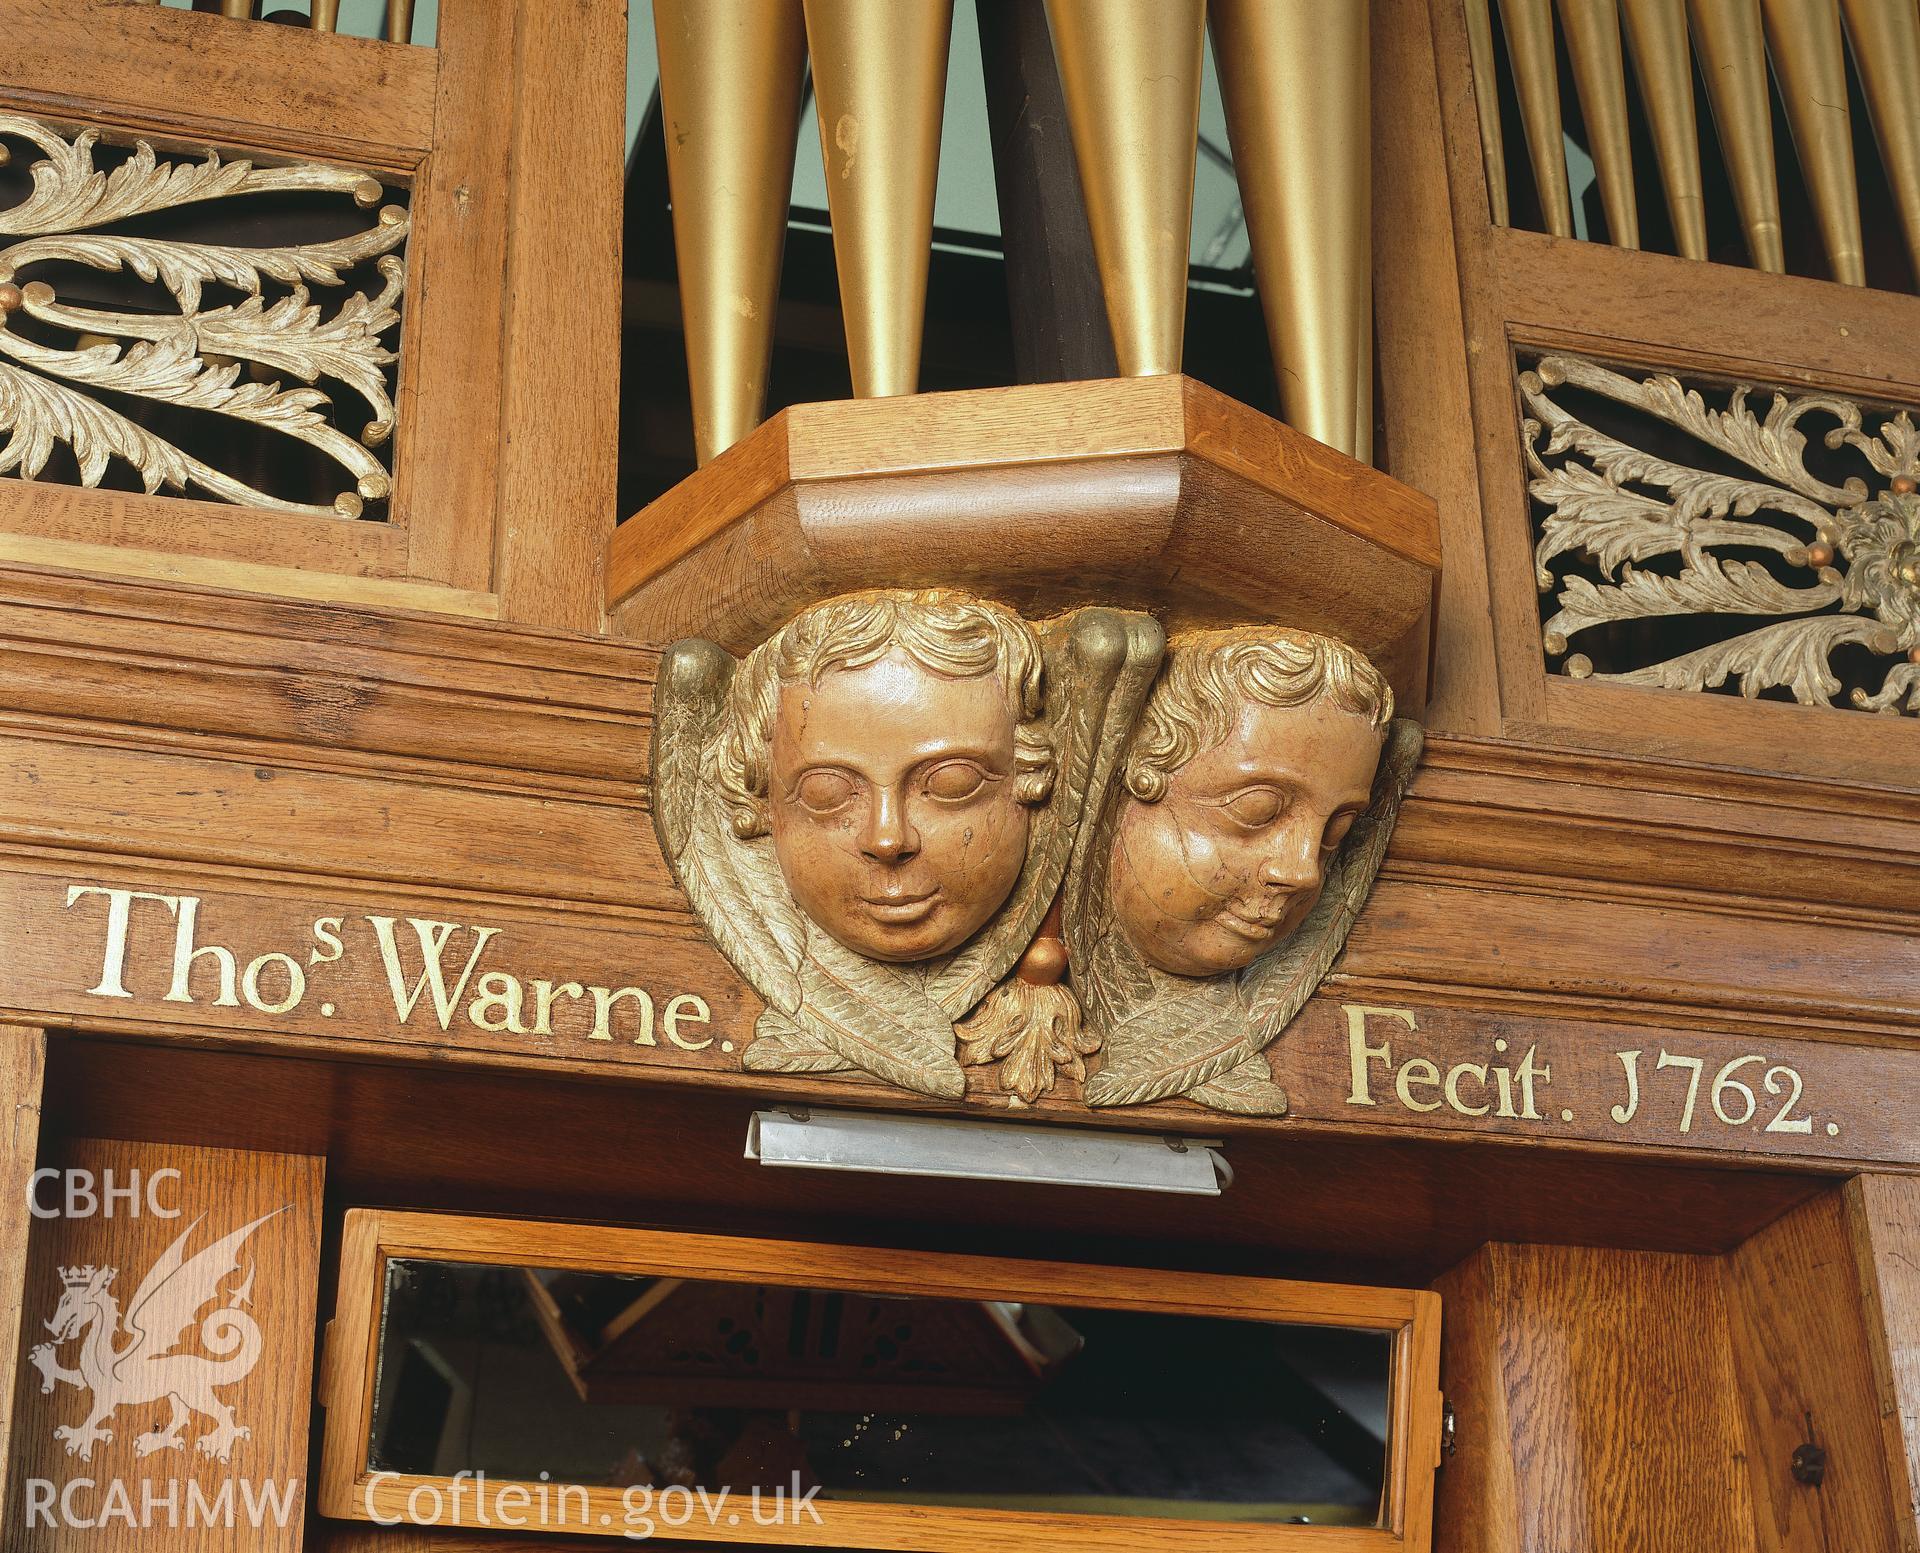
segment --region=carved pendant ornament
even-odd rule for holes
[[[768,1005],[741,1060],[750,1071],[819,1073],[856,1069],[915,1093],[957,1100],[973,1085],[1026,1106],[1067,1078],[1091,1105],[1130,1105],[1180,1095],[1222,1110],[1275,1116],[1287,1107],[1264,1055],[1331,967],[1374,880],[1422,743],[1416,724],[1392,718],[1392,692],[1367,658],[1339,641],[1273,626],[1191,633],[1168,641],[1151,615],[1090,607],[1039,624],[963,591],[865,591],[807,609],[741,661],[709,641],[683,640],[665,654],[656,691],[653,815],[666,857],[714,943]]]
[[[1888,714],[1920,711],[1920,435],[1908,412],[1880,413],[1872,430],[1863,406],[1832,394],[1774,395],[1764,417],[1755,415],[1748,386],[1734,386],[1722,411],[1669,375],[1633,379],[1581,358],[1549,355],[1519,377],[1532,496],[1542,512],[1535,553],[1536,579],[1552,610],[1543,623],[1544,648],[1568,676],[1695,692],[1735,684],[1745,697],[1781,692],[1808,706],[1845,704]],[[1854,465],[1837,484],[1807,467],[1812,446],[1802,421],[1828,424],[1817,441],[1836,463]],[[1613,428],[1616,417],[1638,430],[1632,442]]]

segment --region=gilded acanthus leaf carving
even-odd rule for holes
[[[1855,706],[1882,712],[1920,711],[1920,431],[1907,411],[1881,413],[1870,430],[1868,410],[1836,394],[1774,395],[1763,416],[1752,410],[1753,388],[1735,386],[1720,410],[1671,375],[1634,379],[1582,358],[1555,355],[1519,375],[1531,495],[1543,510],[1534,557],[1538,584],[1553,600],[1541,631],[1546,649],[1570,676],[1699,692],[1731,683],[1748,698],[1783,689],[1804,705],[1833,705],[1848,687],[1832,656],[1844,649],[1882,661],[1877,684],[1855,684],[1845,698]],[[1639,448],[1590,422],[1581,396],[1593,396],[1666,425],[1702,447],[1701,463],[1737,463],[1750,474],[1698,467],[1676,453]],[[1877,480],[1850,473],[1837,484],[1808,467],[1808,418],[1831,423],[1819,440],[1831,454],[1851,449]],[[1697,640],[1724,622],[1719,638],[1694,647],[1685,637],[1609,637],[1611,629],[1633,622],[1665,622]],[[1603,642],[1606,672],[1594,671]]]
[[[38,477],[57,445],[72,449],[83,485],[98,485],[114,458],[133,466],[147,492],[167,489],[287,512],[352,517],[392,491],[392,473],[371,450],[390,440],[395,427],[389,339],[399,323],[408,217],[398,206],[384,206],[364,229],[329,240],[253,248],[99,229],[189,204],[225,201],[263,193],[299,193],[342,200],[361,210],[378,202],[382,186],[362,171],[315,164],[263,168],[209,151],[203,161],[163,160],[143,141],[110,170],[96,166],[97,130],[68,136],[26,116],[0,113],[0,136],[28,141],[44,155],[31,166],[32,193],[0,214],[0,235],[20,239],[0,247],[0,425],[9,435],[0,467]],[[245,422],[316,449],[341,471],[343,490],[329,502],[292,501],[209,464],[95,396],[104,393]],[[59,295],[45,275],[62,265],[130,275],[165,288],[178,312],[117,308]],[[321,383],[337,383],[365,402],[367,418],[356,436],[336,425],[330,391]],[[348,271],[371,261],[382,281],[376,293],[347,289]],[[232,303],[203,307],[209,284],[240,293]],[[271,302],[261,289],[268,280],[290,289]]]

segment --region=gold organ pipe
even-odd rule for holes
[[[411,42],[414,5],[414,0],[388,0],[385,30],[387,41],[406,43]]]
[[[1833,278],[1847,284],[1865,285],[1864,253],[1853,152],[1847,74],[1837,0],[1762,0],[1767,40],[1798,156],[1808,186]]]
[[[224,17],[235,19],[253,19],[254,0],[221,0],[221,12]]]
[[[1694,89],[1684,0],[1621,0],[1628,40],[1647,113],[1678,252],[1688,259],[1705,260],[1708,254]]]
[[[835,252],[854,392],[862,398],[912,393],[917,388],[953,0],[805,0],[805,26],[811,54]]]
[[[337,32],[339,0],[311,0],[309,23],[311,29],[330,33]]]
[[[1617,0],[1558,0],[1578,97],[1587,132],[1611,244],[1636,250],[1640,244]]]
[[[698,460],[702,465],[754,429],[763,413],[805,70],[805,35],[799,0],[653,0],[675,240]]]
[[[1326,7],[1321,0],[1211,0],[1214,43],[1239,186],[1278,379],[1283,418],[1301,431],[1362,461],[1370,461],[1372,421],[1371,239],[1368,4],[1362,0]]]
[[[1550,233],[1564,237],[1573,236],[1571,204],[1562,137],[1563,132],[1550,0],[1503,0],[1501,15],[1544,225]]]
[[[1913,95],[1920,82],[1920,9],[1913,0],[1845,0],[1844,13],[1855,59],[1869,103],[1885,170],[1898,209],[1914,274],[1920,278],[1920,101]]]
[[[1488,0],[1465,0],[1466,27],[1492,224],[1503,227],[1509,224],[1507,173],[1494,54],[1494,44]]]
[[[1119,371],[1125,376],[1177,372],[1181,364],[1205,25],[1205,0],[1046,0],[1049,19]]]
[[[1765,48],[1758,0],[1688,0],[1688,12],[1725,165],[1755,268],[1778,274],[1785,269]]]

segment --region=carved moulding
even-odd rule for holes
[[[59,445],[71,450],[82,486],[98,486],[115,459],[131,466],[149,495],[164,489],[290,513],[351,518],[392,492],[392,473],[376,452],[394,431],[392,333],[398,328],[409,217],[398,205],[379,206],[383,186],[366,172],[320,164],[263,167],[209,150],[201,162],[157,152],[143,139],[109,168],[96,165],[103,132],[89,127],[71,135],[30,117],[0,112],[0,138],[30,143],[43,155],[29,166],[32,191],[0,216],[0,319],[0,472],[38,478]],[[328,502],[302,502],[273,494],[185,448],[119,405],[143,403],[246,423],[317,450],[344,488]],[[379,207],[371,222],[336,238],[255,246],[154,235],[153,218],[201,205],[211,220],[239,214],[258,195],[298,195],[351,212]],[[47,278],[76,268],[133,277],[164,294],[172,311],[102,304]],[[353,395],[365,408],[357,434],[342,428],[325,383]],[[349,273],[367,264],[378,277],[376,290],[354,290]],[[207,306],[207,288],[223,289],[238,300]],[[331,312],[317,297],[337,292]]]
[[[619,526],[606,557],[607,604],[619,633],[660,644],[699,635],[742,655],[818,599],[875,588],[964,587],[1039,621],[1095,604],[1149,611],[1170,632],[1277,620],[1358,643],[1392,683],[1399,706],[1416,717],[1426,702],[1432,602],[1439,559],[1437,511],[1431,499],[1197,382],[1168,375],[792,405]]]
[[[1748,385],[1732,387],[1723,411],[1670,375],[1634,379],[1582,358],[1554,354],[1519,375],[1531,495],[1542,512],[1535,551],[1536,581],[1552,605],[1542,627],[1545,650],[1570,677],[1702,692],[1734,683],[1747,698],[1782,690],[1804,705],[1844,705],[1891,714],[1920,711],[1920,436],[1909,411],[1880,412],[1871,431],[1866,407],[1835,394],[1775,395],[1763,416],[1754,414]],[[1812,447],[1802,422],[1826,423],[1818,441],[1832,463],[1856,463],[1837,484],[1807,466]]]
[[[954,590],[880,590],[828,600],[804,612],[740,662],[710,641],[681,641],[665,654],[656,691],[653,812],[664,853],[716,945],[767,1003],[742,1065],[766,1073],[858,1071],[942,1100],[967,1095],[969,1068],[1010,1104],[1030,1104],[1066,1076],[1092,1105],[1127,1105],[1181,1095],[1222,1110],[1273,1115],[1287,1108],[1264,1055],[1333,964],[1376,874],[1421,744],[1416,724],[1391,721],[1393,691],[1362,653],[1331,638],[1271,626],[1191,633],[1177,639],[1164,666],[1162,628],[1146,613],[1089,607],[1033,626],[1002,606]]]

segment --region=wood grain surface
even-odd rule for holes
[[[496,585],[505,618],[592,633],[602,628],[603,560],[616,518],[626,34],[625,6],[607,0],[517,0],[513,35],[514,87],[510,119],[494,129],[507,138],[511,185],[502,286],[513,307],[505,339],[495,514]]]
[[[17,1018],[111,1031],[390,1058],[430,1051],[486,1064],[731,1085],[758,1006],[705,940],[662,866],[645,799],[652,651],[550,632],[18,570],[0,573],[0,793],[7,821],[0,837],[0,1005]],[[1920,797],[1896,789],[1533,748],[1510,741],[1435,737],[1405,810],[1380,882],[1315,1010],[1275,1053],[1299,1126],[1530,1138],[1563,1147],[1698,1150],[1839,1167],[1913,1163],[1912,1132],[1898,1126],[1903,1055],[1920,1029],[1920,961],[1903,951],[1920,921]],[[235,957],[228,999],[214,952],[198,956],[181,997],[170,997],[178,905],[130,901],[127,999],[98,996],[111,896],[75,891],[137,889],[195,903],[193,951],[215,943]],[[1371,1105],[1350,1101],[1345,1003],[1407,1008],[1418,1021]],[[423,969],[415,920],[448,923],[448,1017],[417,995],[401,1018],[372,918],[391,917],[405,997]],[[1531,1118],[1476,1087],[1499,1064],[1498,1039],[1552,1067],[1552,1101]],[[839,1078],[796,1081],[794,1092],[888,1104],[890,1092]],[[450,990],[485,929],[492,929],[460,996]],[[1086,1116],[1066,1086],[1041,1111]],[[336,956],[314,925],[337,917],[345,937]],[[1698,1061],[1690,1118],[1678,1093]],[[1445,1100],[1444,1080],[1459,1067],[1459,1107]]]
[[[4,99],[16,109],[86,122],[104,116],[131,129],[193,142],[243,145],[397,171],[411,170],[432,142],[438,51],[298,28],[238,27],[222,16],[107,0],[6,0],[0,14],[9,43]]]
[[[1851,1553],[1899,1553],[1891,1485],[1871,1357],[1875,1338],[1848,1238],[1847,1212],[1838,1190],[1805,1203],[1723,1259],[1732,1355],[1748,1431],[1746,1452],[1758,1546],[1766,1553],[1820,1553],[1845,1547]],[[1826,1451],[1826,1474],[1816,1490],[1796,1481],[1790,1468],[1794,1452],[1808,1442]]]
[[[36,1028],[0,1024],[0,1520],[4,1520],[9,1491],[8,1450],[19,1360],[21,1308],[17,1293],[25,1284],[32,1215],[28,1211],[28,1188],[37,1163],[45,1058],[45,1036]]]
[[[1862,1194],[1858,1183],[1821,1192],[1721,1256],[1664,1256],[1628,1251],[1494,1244],[1439,1279],[1448,1321],[1442,1381],[1458,1418],[1459,1450],[1440,1479],[1436,1549],[1451,1553],[1625,1553],[1629,1550],[1707,1547],[1741,1553],[1906,1553],[1914,1527],[1897,1427],[1882,1430],[1888,1399],[1881,1312],[1869,1297],[1873,1261],[1850,1255],[1849,1238],[1860,1239]],[[1795,1477],[1795,1454],[1809,1444],[1826,1452],[1824,1477],[1816,1484]]]
[[[1170,628],[1270,617],[1283,600],[1288,623],[1341,635],[1376,656],[1409,709],[1424,705],[1437,536],[1432,504],[1417,493],[1189,379],[1147,377],[793,406],[622,525],[608,551],[607,598],[622,633],[656,645],[697,633],[743,652],[818,597],[875,586],[967,585],[1036,615],[1094,602],[1161,610]]]
[[[1447,1324],[1441,1382],[1455,1410],[1462,1448],[1440,1475],[1436,1515],[1437,1553],[1637,1553],[1641,1550],[1711,1548],[1717,1553],[1755,1553],[1739,1398],[1718,1263],[1712,1258],[1494,1244],[1439,1282]]]
[[[690,1089],[590,1074],[486,1068],[432,1058],[406,1063],[242,1052],[229,1048],[69,1036],[52,1042],[48,1134],[126,1136],[279,1152],[327,1152],[331,1187],[347,1203],[614,1222],[1044,1257],[1065,1243],[1099,1260],[1337,1280],[1425,1284],[1491,1238],[1712,1253],[1728,1251],[1832,1179],[1706,1153],[1681,1158],[1519,1146],[1401,1131],[1370,1134],[1273,1127],[1202,1133],[1176,1118],[1152,1128],[1222,1138],[1236,1182],[1217,1199],[1009,1184],[986,1190],[972,1182],[767,1168],[743,1156],[751,1112],[796,1100],[777,1084],[743,1081]]]
[[[1920,1188],[1909,1180],[1866,1174],[1851,1181],[1846,1188],[1847,1230],[1859,1281],[1877,1404],[1874,1409],[1882,1429],[1890,1488],[1893,1528],[1900,1553],[1920,1553]]]
[[[249,1314],[258,1324],[263,1348],[249,1374],[217,1391],[249,1434],[235,1442],[228,1462],[198,1452],[194,1443],[211,1425],[197,1414],[186,1421],[181,1448],[137,1454],[136,1436],[165,1422],[165,1412],[146,1401],[128,1401],[107,1425],[114,1433],[84,1461],[68,1455],[53,1433],[57,1426],[81,1424],[93,1398],[66,1383],[43,1393],[36,1369],[21,1367],[11,1448],[11,1500],[0,1522],[0,1547],[11,1553],[133,1549],[154,1546],[154,1533],[138,1526],[150,1501],[177,1506],[156,1511],[163,1532],[189,1538],[195,1550],[258,1553],[299,1548],[306,1500],[307,1439],[318,1283],[323,1160],[312,1158],[70,1137],[48,1152],[47,1165],[64,1172],[86,1172],[94,1188],[140,1185],[138,1214],[122,1199],[111,1213],[36,1219],[23,1291],[24,1321],[35,1341],[62,1298],[61,1267],[110,1266],[118,1270],[111,1287],[125,1315],[147,1272],[185,1230],[187,1256],[263,1215],[272,1214],[241,1250],[241,1271],[223,1281],[221,1299],[251,1276]],[[53,1484],[56,1504],[81,1477],[93,1482],[71,1492],[75,1518],[102,1521],[98,1527],[61,1524],[59,1515],[22,1513],[26,1479]],[[194,1493],[214,1503],[231,1484],[235,1524],[186,1528]],[[259,1496],[272,1487],[291,1513],[267,1511],[255,1525],[240,1496],[249,1487]],[[105,1513],[114,1482],[124,1485],[134,1524]],[[43,1207],[65,1201],[60,1181],[41,1185]],[[71,1368],[79,1344],[68,1341],[56,1356]],[[199,1354],[198,1337],[186,1335],[180,1353]],[[178,1170],[178,1179],[156,1178],[163,1170]],[[155,1204],[179,1216],[155,1216]]]

